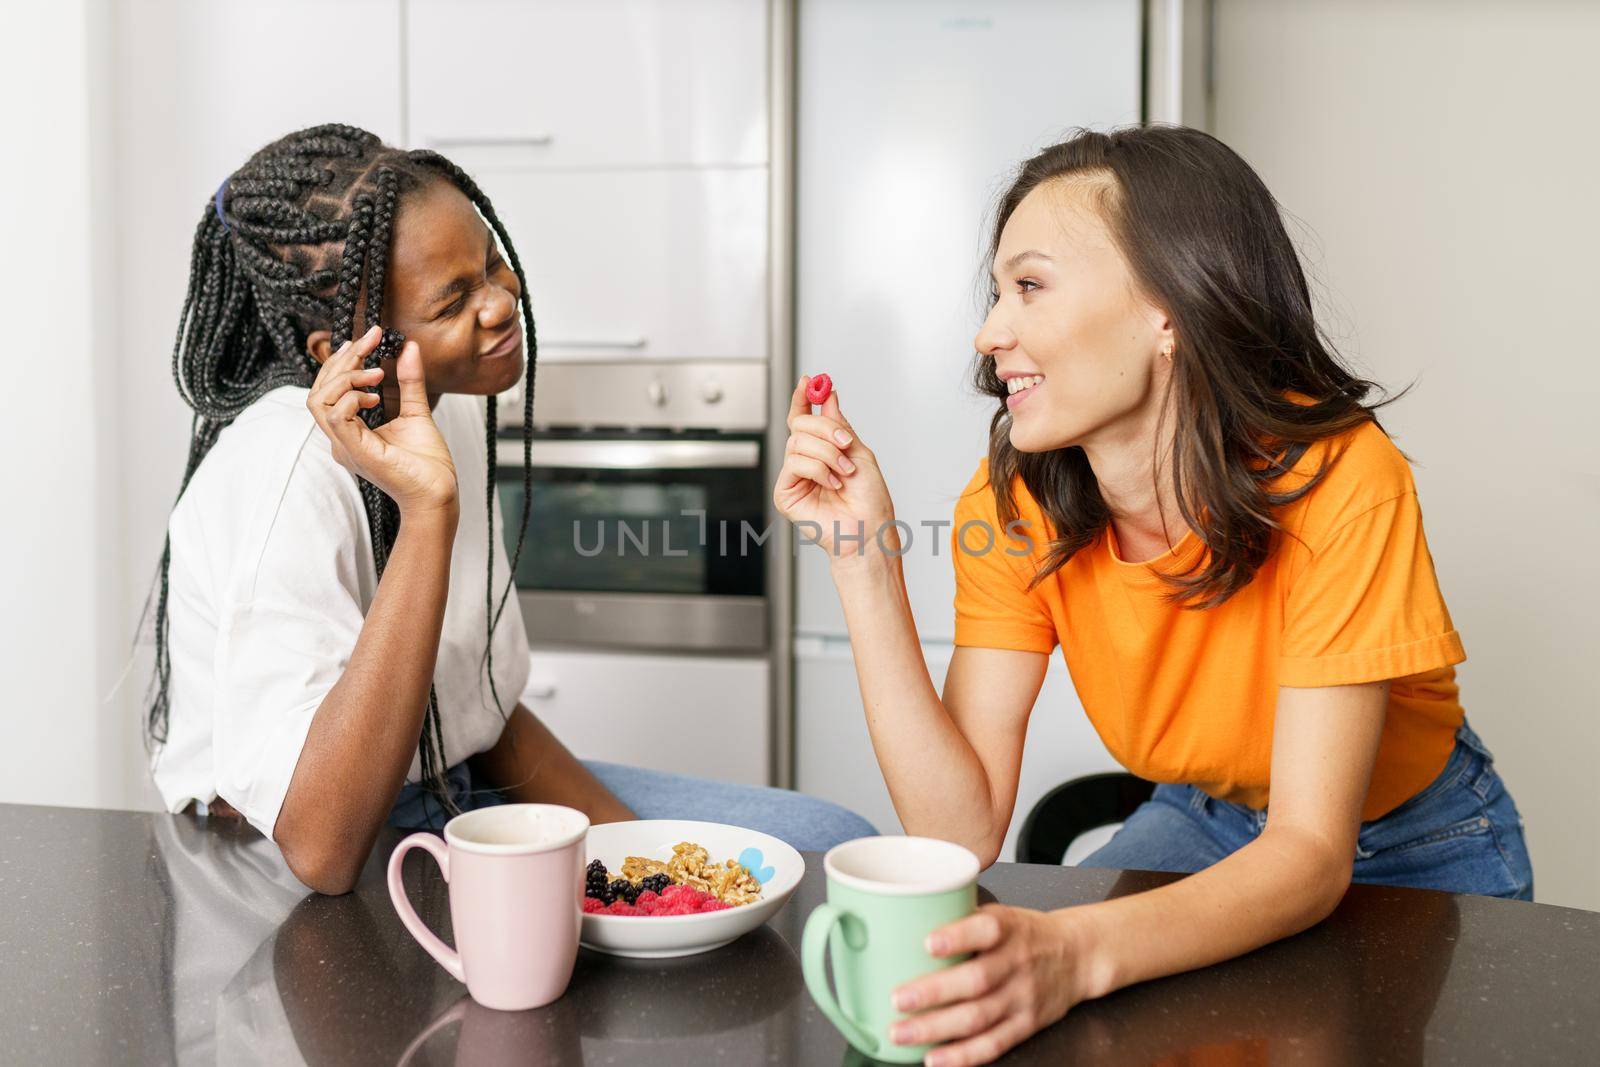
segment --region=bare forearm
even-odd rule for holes
[[[538,718],[520,704],[513,711],[495,747],[470,759],[474,776],[481,778],[516,802],[561,804],[583,811],[594,824],[633,819],[633,813],[587,770]]]
[[[945,708],[931,680],[921,649],[899,559],[873,554],[833,561],[833,576],[846,619],[867,722],[874,749],[897,812],[908,833],[935,836],[965,844],[983,857],[997,848],[1005,828],[995,824],[1001,821],[989,779],[977,755]]]
[[[342,892],[359,872],[400,788],[417,746],[435,666],[445,606],[457,512],[451,508],[405,516],[346,671],[320,704],[310,728],[274,833],[292,869],[309,885],[324,892]]]
[[[1088,995],[1100,996],[1125,986],[1227,960],[1303,930],[1322,920],[1334,909],[1349,883],[1350,863],[1337,858],[1318,837],[1291,829],[1268,830],[1255,840],[1209,868],[1159,889],[1055,913],[1079,934]]]

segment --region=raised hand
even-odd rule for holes
[[[330,441],[334,459],[351,472],[375,484],[395,500],[402,514],[457,507],[457,477],[449,450],[431,415],[420,349],[413,340],[405,344],[395,365],[400,397],[398,416],[376,429],[369,429],[360,417],[360,411],[377,406],[380,396],[364,390],[383,381],[383,368],[362,369],[361,362],[377,345],[383,332],[376,325],[363,336],[346,344],[324,362],[306,400],[309,411]]]
[[[894,506],[875,457],[842,414],[837,390],[828,397],[818,414],[813,414],[806,396],[809,379],[802,376],[793,394],[787,422],[790,433],[773,496],[776,511],[803,528],[803,536],[822,545],[834,559],[856,556],[877,546],[882,531],[882,546],[898,552],[899,540],[893,526]]]

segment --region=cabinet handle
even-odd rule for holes
[[[549,348],[594,349],[641,349],[647,346],[647,338],[642,336],[613,340],[603,339],[547,339],[540,342],[542,347]]]
[[[523,136],[512,136],[498,137],[494,136],[474,137],[434,137],[426,139],[429,147],[437,149],[446,148],[490,147],[541,147],[550,145],[553,141],[553,134],[540,133]]]
[[[564,440],[538,439],[533,446],[533,466],[544,469],[660,470],[755,469],[760,465],[759,443],[753,441],[684,441],[596,439]],[[520,469],[524,461],[521,442],[505,439],[496,442],[495,460],[498,467]]]
[[[525,691],[525,695],[537,699],[548,699],[554,696],[556,691],[556,685],[553,681],[548,683],[533,683]]]

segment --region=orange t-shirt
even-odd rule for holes
[[[1205,551],[1192,530],[1166,555],[1143,564],[1122,561],[1111,527],[1031,591],[1027,586],[1047,555],[1051,528],[1019,477],[1014,486],[1021,537],[1006,535],[983,461],[957,505],[952,536],[957,582],[955,644],[1050,653],[1059,643],[1083,707],[1111,754],[1132,772],[1151,781],[1192,784],[1215,797],[1263,809],[1269,800],[1271,748],[1278,686],[1315,687],[1392,680],[1387,715],[1362,819],[1378,818],[1421,790],[1442,771],[1463,718],[1453,666],[1466,657],[1438,587],[1409,465],[1385,432],[1371,422],[1310,448],[1277,488],[1302,484],[1330,450],[1349,445],[1318,486],[1279,513],[1285,534],[1250,583],[1218,607],[1197,612],[1162,598],[1172,588],[1155,570],[1180,571]]]

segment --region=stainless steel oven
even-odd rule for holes
[[[531,517],[514,579],[532,645],[737,652],[765,651],[768,644],[766,489],[763,466],[765,367],[755,363],[640,363],[626,364],[569,363],[540,365],[536,385],[536,427],[532,446]],[[497,484],[509,543],[521,514],[524,489],[520,430],[503,424],[497,448]],[[503,423],[521,412],[520,398],[506,397]]]

